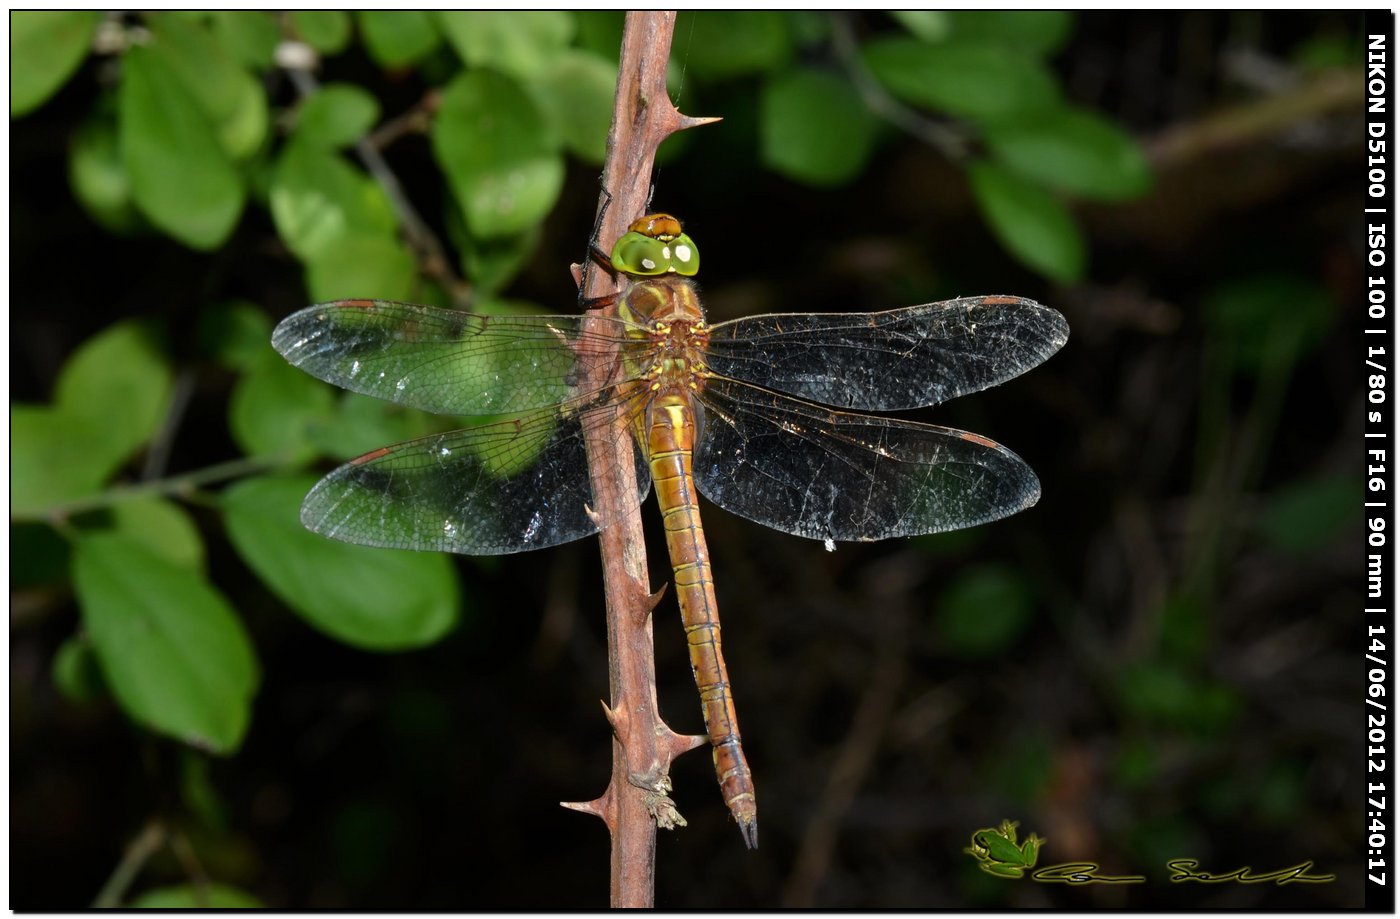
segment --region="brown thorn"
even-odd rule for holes
[[[673,761],[681,755],[708,743],[710,739],[705,735],[682,735],[675,732],[663,723],[658,733],[660,741],[664,747],[668,761]]]
[[[644,608],[638,610],[637,615],[637,625],[643,625],[653,614],[655,609],[665,595],[667,588],[667,584],[663,583],[661,587],[651,594],[649,596]]]
[[[612,708],[605,702],[599,700],[607,719],[619,741],[625,743],[629,718],[625,708]]]
[[[602,819],[606,819],[603,808],[604,801],[601,798],[590,801],[582,802],[575,802],[563,801],[559,802],[561,807],[575,811],[594,815]]]
[[[674,130],[678,131],[703,126],[709,124],[716,123],[724,119],[720,116],[685,116],[677,112],[675,121],[677,125]]]
[[[590,801],[582,802],[560,802],[561,807],[583,813],[591,814],[602,820],[612,832],[614,826],[612,814],[613,808],[613,799],[611,782],[608,787],[602,795]]]

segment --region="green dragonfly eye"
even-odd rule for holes
[[[698,251],[690,237],[685,234],[680,234],[670,243],[671,263],[675,273],[685,276],[692,276],[697,273],[699,265]]]
[[[653,276],[666,274],[670,266],[670,260],[662,251],[668,251],[667,244],[638,232],[628,232],[618,239],[610,258],[615,269],[629,275],[640,276]]]
[[[698,271],[698,251],[693,242],[686,234],[681,233],[678,221],[668,215],[657,214],[638,219],[626,234],[619,238],[612,251],[611,258],[614,268],[628,275],[647,277],[664,275],[670,273],[693,277]]]

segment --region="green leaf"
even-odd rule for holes
[[[971,570],[957,577],[940,596],[936,612],[936,622],[941,639],[951,654],[966,658],[985,658],[1001,653],[1016,639],[1030,621],[1032,610],[1031,593],[1023,578],[1012,569],[1002,566],[986,565]]]
[[[353,84],[329,83],[323,85],[311,96],[302,102],[297,110],[295,128],[299,142],[330,148],[337,148],[351,145],[368,133],[378,119],[380,112],[378,102],[369,92]]]
[[[228,488],[223,497],[227,528],[235,548],[251,568],[282,599],[311,625],[341,641],[366,649],[386,651],[424,646],[438,640],[456,624],[460,600],[452,567],[447,555],[362,547],[338,542],[303,529],[299,519],[299,505],[315,480],[311,476],[251,478]]]
[[[173,16],[158,16],[151,19],[152,41],[149,48],[198,102],[211,124],[215,125],[221,144],[234,159],[244,159],[259,148],[268,125],[265,96],[260,86],[238,63],[234,56],[222,46],[211,32],[198,23]]]
[[[438,13],[438,20],[449,42],[463,60],[471,67],[488,68],[526,80],[547,69],[557,55],[568,46],[574,34],[575,20],[567,11],[487,11],[446,11]]]
[[[474,71],[461,74],[446,87],[432,133],[433,151],[447,177],[472,235],[482,239],[520,234],[549,213],[563,185],[564,164],[534,102],[512,78],[491,71]]]
[[[103,442],[102,432],[86,419],[69,417],[60,411],[46,407],[12,404],[10,410],[11,452],[10,490],[10,510],[12,519],[31,519],[39,517],[50,507],[96,494],[112,471],[112,463],[106,451],[96,447]]]
[[[1083,277],[1087,258],[1086,245],[1074,218],[1061,202],[1043,188],[990,163],[974,162],[969,164],[969,180],[981,213],[1002,245],[1026,266],[1065,284]]]
[[[417,280],[417,266],[412,256],[400,241],[392,237],[370,236],[352,236],[336,240],[308,262],[306,278],[311,299],[316,302],[355,298],[401,300],[412,300]]]
[[[555,56],[555,60],[531,80],[530,89],[547,120],[569,151],[588,163],[601,164],[605,156],[607,136],[610,127],[617,75],[616,64],[587,52],[566,49]]]
[[[210,883],[206,885],[187,884],[154,889],[146,892],[127,904],[130,909],[264,909],[262,903],[250,894],[237,888],[219,883]]]
[[[761,151],[765,165],[789,177],[815,186],[832,186],[845,183],[860,173],[868,160],[876,135],[877,122],[849,81],[828,72],[796,69],[769,82],[763,87],[759,110]]]
[[[99,434],[100,442],[87,444],[113,469],[156,434],[168,408],[174,378],[165,358],[144,327],[130,320],[116,323],[84,342],[64,364],[55,386],[55,407],[68,419],[80,419],[88,429]]]
[[[415,63],[433,51],[441,41],[432,13],[420,10],[362,10],[357,13],[361,32],[368,52],[373,59],[383,67],[397,69]]]
[[[1040,56],[1048,56],[1061,49],[1068,40],[1073,30],[1074,15],[1068,11],[1049,10],[996,11],[992,10],[956,10],[948,13],[952,39],[959,42],[969,41],[999,44],[1019,52]]]
[[[992,155],[1004,165],[1031,180],[1090,199],[1115,201],[1135,198],[1148,191],[1152,183],[1150,167],[1136,142],[1113,123],[1093,112],[1063,108],[1030,113],[1015,120],[988,126],[985,140]]]
[[[293,28],[303,41],[322,54],[333,55],[340,53],[348,45],[351,35],[352,24],[348,14],[338,10],[302,10],[291,12],[290,17]]]
[[[52,666],[52,678],[55,686],[66,699],[76,705],[87,705],[103,697],[107,692],[98,663],[90,642],[85,635],[76,635],[64,640],[54,655]]]
[[[1276,549],[1301,557],[1311,556],[1345,534],[1358,523],[1364,501],[1362,482],[1352,477],[1325,475],[1290,483],[1269,496],[1260,520],[1260,526],[1267,541]]]
[[[17,118],[36,109],[60,89],[86,57],[102,13],[94,10],[12,10],[10,14],[10,60],[11,118]]]
[[[686,67],[700,77],[718,80],[779,70],[787,65],[793,54],[793,38],[784,12],[767,11],[684,11],[678,15],[675,30],[677,50],[683,50]]]
[[[465,275],[481,293],[489,295],[505,288],[519,273],[537,252],[542,234],[541,223],[533,224],[521,234],[491,239],[478,239],[469,235],[459,209],[450,207],[446,222],[449,235],[460,254]]]
[[[198,336],[202,353],[211,356],[226,368],[241,371],[250,369],[266,357],[273,328],[272,321],[260,307],[247,301],[235,300],[216,304],[200,312]]]
[[[81,535],[74,552],[74,584],[84,622],[110,688],[127,714],[148,728],[211,752],[230,753],[239,746],[246,730],[259,677],[253,648],[241,623],[225,599],[198,574],[170,562],[124,536],[113,534]]]
[[[174,15],[154,15],[150,18],[151,42],[145,46],[168,67],[170,73],[196,100],[212,122],[217,124],[230,117],[238,107],[238,77],[246,75],[231,56],[199,22]]]
[[[210,19],[214,33],[220,42],[243,66],[259,70],[267,70],[273,66],[276,48],[280,40],[279,28],[271,13],[260,10],[220,10],[209,12]]]
[[[165,499],[152,497],[113,503],[109,509],[113,531],[144,547],[172,564],[198,572],[203,568],[205,552],[199,530],[188,514],[177,505]]]
[[[119,146],[137,206],[158,228],[195,249],[209,250],[220,246],[235,226],[244,204],[244,186],[199,104],[176,73],[152,49],[137,46],[128,50],[123,59],[122,83],[119,92]]]
[[[396,227],[396,219],[391,204],[380,187],[366,175],[351,166],[335,152],[295,138],[285,146],[275,168],[269,193],[269,206],[279,235],[291,250],[304,261],[315,260],[347,237],[378,236],[390,238]]]
[[[247,456],[284,456],[289,463],[304,462],[319,454],[313,438],[317,427],[327,422],[334,410],[333,388],[286,363],[269,347],[263,359],[236,384],[230,400],[230,429],[235,441]]]
[[[987,121],[1010,120],[1028,112],[1057,105],[1060,93],[1056,78],[1041,62],[1001,46],[972,44],[931,45],[914,38],[895,37],[871,41],[861,50],[864,61],[879,82],[897,98],[915,105],[929,107],[957,116]]]
[[[130,179],[120,157],[115,119],[93,113],[74,133],[69,147],[68,176],[74,196],[89,214],[103,227],[116,234],[127,234],[143,225],[143,221],[134,204]]]
[[[218,136],[223,146],[236,161],[246,161],[262,150],[270,124],[267,97],[259,82],[249,74],[240,71],[236,84],[237,103],[231,115],[218,124]]]
[[[946,38],[952,30],[949,12],[928,10],[891,10],[889,15],[914,36],[926,42],[939,42]]]

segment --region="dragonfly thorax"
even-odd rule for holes
[[[655,390],[693,390],[702,386],[706,369],[705,353],[709,344],[709,332],[693,281],[675,276],[638,279],[629,286],[618,305],[621,317],[635,324],[634,338],[639,346],[633,350],[634,359],[643,366],[638,368]]]

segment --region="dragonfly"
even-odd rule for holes
[[[757,846],[757,805],[723,654],[715,585],[696,495],[736,515],[827,546],[935,533],[987,523],[1031,507],[1041,492],[1030,466],[1010,450],[975,432],[866,414],[930,406],[1004,382],[1040,364],[1067,342],[1069,326],[1060,312],[1014,295],[966,297],[882,312],[767,314],[708,324],[695,284],[700,252],[674,216],[652,213],[636,220],[602,260],[628,283],[602,310],[583,315],[483,315],[386,300],[344,300],[307,307],[278,324],[271,343],[292,365],[340,387],[432,413],[489,417],[483,423],[373,450],[328,473],[305,498],[300,519],[311,531],[355,544],[489,556],[545,548],[596,534],[623,512],[597,503],[585,445],[591,432],[607,429],[632,442],[620,454],[633,464],[639,504],[655,483],[687,645],[721,792],[750,849]]]

